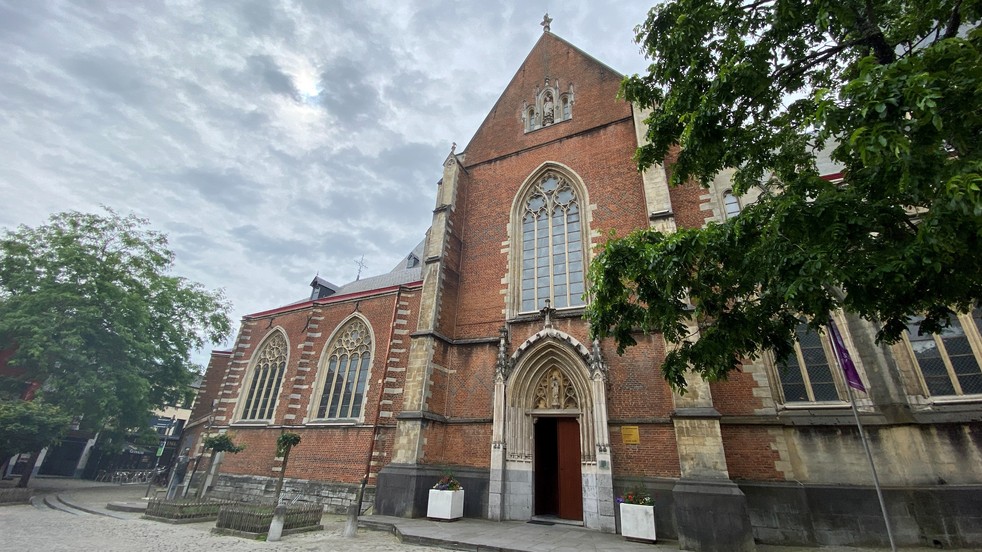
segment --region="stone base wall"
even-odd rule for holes
[[[753,482],[741,481],[736,484],[744,494],[754,540],[762,544],[796,546],[890,546],[874,488],[839,485],[804,485],[791,482]],[[885,488],[884,496],[897,546],[916,546],[940,548],[982,548],[982,485],[948,486]],[[645,487],[654,500],[658,536],[670,539],[678,539],[676,496],[671,492],[677,481],[666,478],[614,477],[614,497]]]
[[[678,540],[674,507],[674,499],[672,491],[677,479],[667,478],[615,477],[613,485],[615,498],[622,497],[630,491],[645,489],[652,498],[655,506],[655,517],[657,534],[661,539]],[[620,513],[619,508],[615,508],[616,524],[616,532],[620,534]]]
[[[296,502],[321,504],[327,513],[344,514],[348,506],[356,501],[359,485],[285,478],[282,493],[286,501],[291,501],[298,496]],[[235,500],[249,502],[270,502],[275,500],[275,490],[277,478],[267,477],[220,474],[209,496],[211,498]],[[362,503],[362,512],[375,501],[375,487],[367,486]]]
[[[755,538],[763,544],[810,545],[888,546],[889,542],[875,489],[871,487],[863,487],[754,483],[743,482],[739,484],[746,496]],[[941,548],[982,547],[982,485],[886,488],[883,492],[894,538],[898,546],[920,546]]]
[[[673,488],[674,509],[680,549],[686,550],[697,550],[705,552],[752,552],[756,549],[745,495],[734,482],[724,479],[717,480],[681,478]],[[706,523],[708,512],[711,517],[711,523]]]
[[[375,510],[378,514],[410,518],[425,517],[429,490],[449,470],[461,484],[465,492],[463,517],[478,518],[487,518],[488,512],[489,482],[489,470],[460,466],[445,466],[390,464],[382,469],[378,476],[378,491],[375,502]]]

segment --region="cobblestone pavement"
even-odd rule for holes
[[[210,533],[214,522],[174,525],[140,519],[141,514],[107,510],[109,502],[141,503],[147,487],[142,485],[118,485],[60,478],[37,478],[30,483],[35,492],[34,504],[0,506],[0,551],[54,552],[99,551],[115,552],[228,551],[280,551],[285,552],[318,551],[415,552],[441,550],[433,547],[403,543],[388,532],[359,529],[355,538],[343,538],[344,516],[324,514],[322,531],[285,536],[282,541],[269,543]],[[372,515],[374,521],[395,524],[408,541],[431,543],[440,542],[448,549],[502,549],[544,552],[605,552],[641,550],[648,552],[677,550],[677,542],[661,541],[656,545],[631,543],[618,536],[579,529],[567,531],[560,527],[532,526],[517,522],[491,522],[479,520],[463,520],[449,524]],[[887,550],[882,548],[829,547],[814,548],[757,545],[758,552],[875,552]],[[931,548],[905,548],[903,552],[930,552]]]
[[[197,551],[276,551],[280,552],[333,551],[400,552],[433,551],[428,547],[403,544],[393,535],[385,532],[360,529],[354,538],[343,538],[344,516],[325,515],[323,522],[325,530],[287,536],[278,542],[264,542],[229,536],[214,535],[209,531],[215,523],[202,523],[175,525],[140,519],[141,514],[109,511],[104,507],[112,501],[138,501],[146,486],[109,486],[80,481],[39,479],[32,486],[53,504],[68,511],[55,510],[35,499],[36,505],[10,505],[0,507],[0,551],[33,551],[56,552],[68,551],[145,552]],[[56,500],[54,492],[70,504],[107,515],[96,515],[71,508]]]

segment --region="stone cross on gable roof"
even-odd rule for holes
[[[551,27],[550,25],[553,20],[549,16],[547,12],[544,16],[543,20],[540,24],[543,28],[543,32],[547,33],[551,31]]]

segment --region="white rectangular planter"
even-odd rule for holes
[[[463,517],[464,494],[464,490],[444,490],[430,489],[428,498],[427,515],[428,518],[448,520],[457,519]]]
[[[643,540],[654,542],[656,539],[656,531],[654,513],[654,506],[620,503],[621,531],[622,536],[632,539]]]

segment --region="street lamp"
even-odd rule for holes
[[[149,498],[150,490],[154,484],[157,471],[158,466],[159,468],[160,459],[163,454],[167,440],[167,435],[173,427],[175,422],[175,416],[172,417],[163,436],[160,441],[159,446],[156,452],[156,460],[150,475],[147,488],[144,499]]]

